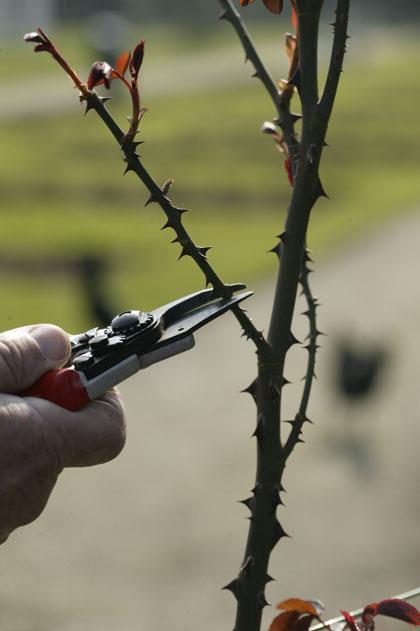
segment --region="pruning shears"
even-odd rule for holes
[[[71,356],[65,368],[48,371],[30,388],[25,391],[22,395],[43,398],[71,411],[77,411],[93,400],[138,371],[151,365],[192,348],[195,343],[193,333],[200,328],[229,310],[233,306],[251,296],[253,291],[232,294],[245,288],[243,284],[231,285],[232,297],[225,299],[217,297],[212,289],[203,290],[181,298],[147,313],[136,310],[125,311],[115,316],[106,328],[97,327],[80,334],[71,336]]]

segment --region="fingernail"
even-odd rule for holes
[[[57,362],[66,359],[69,354],[69,341],[60,329],[51,325],[39,325],[30,332],[31,336],[35,339],[46,359]]]

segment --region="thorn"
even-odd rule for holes
[[[175,229],[173,225],[172,225],[170,220],[168,219],[167,221],[161,229],[162,231],[168,228],[170,228]]]
[[[320,197],[326,197],[324,198],[330,199],[328,195],[324,189],[320,179],[319,177],[315,185],[314,196],[315,194],[315,199],[318,199]]]
[[[298,412],[295,417],[295,422],[300,423],[301,423],[303,427],[304,422],[305,423],[313,424],[313,423],[304,413],[300,412]]]
[[[172,244],[177,243],[181,242],[180,241],[179,237],[175,237],[170,243]]]
[[[282,387],[283,387],[290,384],[291,382],[288,380],[283,376],[282,379]]]
[[[269,604],[266,599],[263,591],[262,591],[258,593],[257,600],[257,607],[260,609],[262,609]]]
[[[268,574],[266,574],[265,581],[266,584],[270,582],[277,580],[275,579]]]
[[[89,111],[95,109],[95,108],[92,102],[91,101],[87,101],[86,104],[86,106],[85,113],[83,114],[87,115]]]
[[[261,76],[259,72],[257,70],[256,72],[252,74],[252,78],[262,79],[261,78]],[[248,58],[246,58],[246,61],[248,61]]]
[[[286,244],[287,238],[287,234],[285,230],[284,232],[276,236],[283,244]]]
[[[178,262],[182,257],[187,256],[191,256],[191,243],[189,242],[182,245],[182,249],[180,254],[178,258]]]
[[[244,500],[241,500],[238,502],[246,506],[250,511],[252,514],[255,504],[255,497],[251,497]]]
[[[311,254],[312,252],[306,248],[304,250],[304,255],[303,255],[305,264],[306,263],[312,263],[314,262],[312,258],[311,259]]]
[[[149,204],[153,203],[156,203],[157,201],[154,195],[152,194],[151,193],[149,197],[146,201],[144,205],[146,208]]]
[[[241,391],[241,393],[246,393],[250,394],[253,398],[255,403],[257,403],[257,394],[258,378],[255,378],[254,380],[248,387]]]
[[[225,11],[220,15],[219,15],[218,19],[221,20],[226,20],[230,21],[229,17],[226,11]]]
[[[291,348],[293,345],[297,344],[301,344],[301,342],[296,338],[292,332],[290,332],[289,335],[288,345],[287,349]]]
[[[280,259],[281,253],[281,244],[276,244],[274,247],[267,251],[267,253],[272,253],[276,254]]]
[[[275,518],[273,533],[271,543],[271,549],[272,549],[276,546],[280,539],[285,537],[289,537],[289,535],[285,532],[277,518],[276,520]]]
[[[238,598],[239,587],[239,583],[238,579],[235,579],[223,587],[222,586],[222,590],[227,590],[231,592],[237,600]]]
[[[198,247],[197,249],[200,255],[204,257],[205,258],[207,258],[206,254],[211,248],[211,246],[207,246],[203,247]]]
[[[258,417],[257,426],[252,436],[256,436],[259,446],[260,446],[263,441],[265,433],[265,422],[264,418],[262,414],[261,413]]]
[[[111,96],[98,96],[99,101],[103,104],[104,104],[108,101],[112,100],[113,97]]]
[[[246,560],[244,562],[242,566],[239,571],[240,574],[245,574],[249,575],[254,568],[255,566],[255,562],[253,557],[252,556],[248,556]]]
[[[261,489],[261,485],[258,483],[251,491],[255,497],[258,493],[259,493]]]
[[[302,119],[302,116],[298,114],[294,113],[291,113],[292,123],[293,125]]]

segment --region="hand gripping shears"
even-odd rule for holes
[[[102,328],[97,327],[80,334],[71,336],[71,356],[65,368],[48,371],[31,387],[21,395],[43,398],[69,410],[76,411],[138,371],[151,365],[192,348],[195,344],[193,333],[198,329],[227,311],[234,305],[239,303],[252,295],[251,291],[232,294],[245,288],[242,284],[230,285],[232,296],[226,299],[217,297],[212,289],[203,290],[184,297],[146,313],[134,310],[122,312],[114,317],[109,326]]]

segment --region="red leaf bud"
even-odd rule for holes
[[[130,67],[130,72],[133,79],[137,79],[144,57],[145,41],[142,39],[139,44],[135,48],[129,65]]]
[[[103,61],[96,61],[92,66],[88,78],[87,85],[89,90],[93,89],[95,86],[99,85],[104,84],[107,89],[109,89],[111,81],[113,77],[113,69],[107,62]]]
[[[26,34],[25,34],[23,38],[25,42],[41,43],[45,43],[45,41],[39,33],[35,32],[31,32]]]

